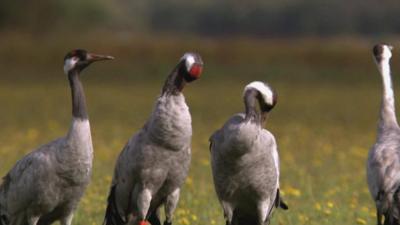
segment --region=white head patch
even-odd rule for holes
[[[74,57],[70,58],[69,57],[66,61],[65,59],[64,66],[64,73],[67,74],[68,74],[69,71],[74,68],[76,63],[80,60],[79,59],[78,57]]]
[[[387,60],[391,58],[392,56],[392,51],[391,53],[392,47],[387,45],[383,45],[383,49],[382,58]]]
[[[266,85],[262,82],[258,81],[254,81],[247,85],[244,89],[244,93],[246,93],[247,90],[251,89],[255,89],[260,92],[263,97],[264,101],[269,105],[273,105],[273,99],[274,95],[272,90]]]
[[[187,53],[183,55],[182,60],[185,60],[185,65],[188,71],[189,70],[190,70],[194,63],[195,63],[195,59],[193,55],[189,53]]]

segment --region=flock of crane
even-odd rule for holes
[[[203,68],[203,62],[199,54],[186,52],[167,78],[150,117],[142,128],[129,140],[120,154],[116,164],[108,198],[104,221],[103,225],[147,225],[161,225],[160,208],[164,205],[165,213],[164,225],[171,225],[174,212],[179,201],[180,189],[187,177],[191,159],[191,139],[192,135],[191,116],[182,91],[187,84],[198,79],[201,75]],[[64,59],[64,72],[68,77],[72,95],[72,122],[67,135],[42,146],[20,159],[4,177],[0,187],[0,225],[48,225],[58,220],[63,225],[71,225],[74,212],[90,180],[93,160],[93,149],[85,97],[79,74],[93,62],[113,59],[112,56],[98,55],[79,49],[69,52]],[[244,89],[245,112],[234,115],[217,131],[210,138],[211,163],[215,189],[224,213],[226,225],[265,225],[269,223],[274,208],[289,209],[279,193],[279,159],[277,145],[274,135],[262,127],[268,115],[277,102],[276,92],[267,83],[255,81],[248,84]],[[376,144],[371,148],[367,163],[367,173],[369,189],[376,204],[378,225],[382,225],[383,215],[385,225],[400,224],[400,129],[396,119],[394,101],[390,70],[391,46],[380,44],[373,47],[374,57],[383,81],[383,96]]]

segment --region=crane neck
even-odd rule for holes
[[[244,96],[245,108],[246,112],[245,119],[245,121],[249,121],[254,122],[260,125],[266,120],[267,115],[267,111],[262,111],[261,108],[260,98],[256,97],[260,94],[257,90],[251,89],[247,91],[246,92]],[[260,104],[260,108],[258,111],[257,108],[257,103],[259,103]]]
[[[180,62],[173,70],[167,78],[163,87],[162,91],[162,95],[167,94],[171,94],[176,95],[182,92],[182,91],[186,84],[186,82],[184,79],[183,73],[182,62]]]
[[[392,126],[398,127],[395,111],[394,93],[392,83],[389,59],[384,59],[377,63],[379,72],[381,73],[383,85],[383,93],[381,107],[379,127],[381,128],[390,127],[394,127]]]
[[[79,119],[83,120],[87,120],[88,116],[86,102],[85,96],[82,84],[80,80],[79,73],[78,71],[74,70],[68,73],[68,77],[70,85],[72,97],[72,113],[73,117]]]

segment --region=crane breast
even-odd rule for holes
[[[186,149],[190,147],[191,138],[192,134],[191,117],[188,107],[182,94],[177,96],[161,96],[158,100],[155,108],[151,116],[150,120],[148,124],[148,133],[151,140],[162,146],[164,146],[172,150],[178,151],[182,149]]]

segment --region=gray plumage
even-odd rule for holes
[[[72,220],[73,214],[80,200],[89,181],[92,167],[93,151],[89,121],[88,121],[84,94],[82,86],[79,79],[79,72],[94,61],[112,58],[88,53],[83,50],[74,50],[65,56],[65,61],[64,68],[70,82],[72,95],[73,115],[72,123],[69,131],[67,135],[40,147],[19,160],[3,179],[0,189],[0,207],[1,225],[34,225],[38,224],[43,225],[50,224],[59,219],[62,225],[70,225]]]
[[[395,225],[400,224],[400,136],[400,129],[398,125],[395,113],[394,98],[390,70],[391,46],[379,44],[374,47],[373,52],[378,69],[381,74],[383,83],[383,94],[378,129],[377,140],[374,146],[370,149],[367,164],[367,178],[370,192],[376,204],[377,214],[377,224],[382,225],[382,216],[385,216],[384,225]]]
[[[213,134],[210,139],[210,147],[212,163],[212,170],[216,192],[223,209],[227,225],[245,225],[254,224],[263,225],[268,223],[272,211],[274,207],[279,206],[286,209],[287,207],[279,198],[279,161],[276,142],[274,136],[268,131],[261,127],[266,118],[268,112],[273,108],[276,103],[276,94],[268,85],[261,82],[253,82],[246,86],[244,93],[244,98],[246,109],[246,113],[239,113],[230,118],[224,125],[224,126]],[[259,105],[260,110],[257,110],[257,102]]]
[[[164,204],[166,213],[166,220],[164,224],[171,224],[173,214],[178,202],[180,189],[188,173],[191,156],[190,148],[192,135],[191,116],[182,91],[185,84],[198,78],[201,72],[203,63],[199,55],[191,53],[186,53],[167,79],[150,117],[142,129],[137,132],[128,142],[120,154],[116,164],[105,216],[104,224],[108,225],[137,224],[143,225],[147,219],[153,225],[161,224],[158,214],[160,206]]]

